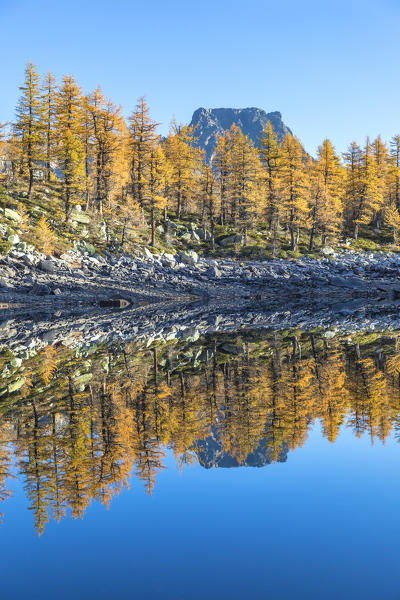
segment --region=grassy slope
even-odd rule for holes
[[[92,252],[118,251],[141,252],[146,247],[150,247],[150,229],[146,221],[146,216],[137,215],[127,233],[125,245],[121,246],[123,221],[117,214],[106,217],[109,235],[107,240],[104,220],[96,214],[80,213],[82,219],[90,222],[84,224],[77,221],[65,223],[62,203],[58,184],[38,183],[30,200],[26,198],[25,186],[20,185],[8,191],[0,187],[0,255],[8,252],[11,246],[7,238],[14,233],[18,234],[21,240],[41,250],[40,232],[38,230],[39,219],[44,215],[49,222],[54,232],[56,254],[78,245]],[[262,260],[271,258],[271,239],[265,223],[260,223],[248,232],[248,243],[246,247],[239,244],[221,246],[218,242],[225,237],[240,231],[232,227],[215,226],[216,250],[211,250],[210,243],[185,239],[184,234],[195,228],[201,229],[201,222],[193,215],[186,215],[177,221],[171,210],[168,217],[179,229],[169,229],[168,233],[163,232],[163,220],[161,216],[157,223],[155,252],[178,252],[193,248],[197,253],[215,257],[235,257],[241,260],[257,259]],[[364,251],[374,251],[381,250],[400,251],[399,247],[393,245],[390,231],[386,228],[379,232],[370,227],[363,227],[358,241],[346,238],[346,247]],[[298,252],[290,252],[288,236],[284,231],[279,235],[277,256],[281,258],[297,258],[308,253],[308,233],[301,230]],[[20,211],[25,211],[30,216],[26,228],[4,216],[4,212],[5,207]],[[320,241],[317,237],[313,257],[319,257]],[[343,241],[339,246],[344,246]]]

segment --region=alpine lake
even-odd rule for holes
[[[27,347],[22,354],[3,347],[0,356],[0,451],[1,571],[0,596],[2,600],[132,599],[165,600],[241,599],[300,600],[391,600],[400,599],[400,333],[395,331],[274,330],[245,328],[185,340],[81,344],[77,334],[69,343],[48,344],[33,352]]]

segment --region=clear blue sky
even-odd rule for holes
[[[139,95],[146,95],[153,117],[162,124],[161,131],[166,132],[173,114],[181,122],[189,121],[194,110],[199,107],[236,107],[257,106],[267,111],[280,110],[284,120],[300,138],[309,152],[313,153],[324,137],[330,137],[341,152],[352,139],[362,142],[366,136],[381,133],[385,140],[400,132],[400,74],[398,54],[400,27],[400,2],[396,0],[220,0],[187,1],[181,0],[69,0],[62,2],[51,0],[0,0],[0,44],[1,68],[0,121],[12,120],[25,63],[31,59],[41,72],[51,71],[59,77],[66,73],[75,75],[82,87],[88,92],[99,84],[115,103],[122,104],[126,115],[132,110]]]

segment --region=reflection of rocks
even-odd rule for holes
[[[206,258],[191,250],[176,254],[154,254],[145,248],[145,256],[121,255],[93,256],[95,249],[86,244],[85,250],[68,251],[59,257],[48,257],[33,250],[27,252],[18,250],[18,244],[5,256],[0,258],[0,304],[7,304],[54,308],[98,305],[99,301],[122,297],[136,305],[146,302],[170,301],[175,303],[200,300],[236,304],[250,299],[254,301],[305,302],[347,301],[356,298],[394,299],[400,296],[398,277],[400,266],[400,255],[369,254],[363,255],[344,250],[335,259],[331,257],[318,260],[305,257],[297,261],[272,260],[241,263],[235,260]],[[216,242],[222,244],[235,242],[236,236],[228,236]]]
[[[229,468],[241,466],[248,467],[262,467],[271,464],[273,460],[270,449],[267,445],[267,439],[260,440],[258,447],[243,460],[239,462],[235,457],[230,455],[225,452],[214,431],[209,437],[204,440],[200,440],[196,445],[196,452],[199,464],[207,469],[214,468]],[[276,462],[286,462],[287,458],[287,447],[286,443],[276,459]]]
[[[340,332],[349,334],[364,330],[375,331],[400,330],[400,305],[398,300],[376,302],[374,298],[353,300],[334,303],[332,296],[317,302],[299,300],[282,304],[281,299],[255,302],[235,300],[235,305],[214,302],[183,303],[179,305],[166,302],[129,308],[122,311],[109,309],[86,311],[53,311],[44,309],[40,312],[21,310],[20,314],[7,311],[0,316],[0,345],[7,346],[15,356],[23,360],[35,354],[47,345],[59,343],[67,347],[79,347],[97,345],[104,342],[112,344],[135,342],[149,346],[153,343],[180,340],[189,343],[209,334],[247,330],[269,329],[273,330],[299,328],[304,330],[321,329],[329,330],[325,337],[334,336]],[[225,342],[220,350],[230,356],[240,353],[240,347],[230,342]]]

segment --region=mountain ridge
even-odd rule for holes
[[[198,139],[197,145],[206,151],[207,162],[211,160],[216,146],[217,139],[224,131],[229,130],[233,123],[240,127],[244,134],[248,136],[257,147],[263,130],[269,121],[270,121],[280,141],[287,133],[292,133],[291,129],[282,121],[282,114],[278,111],[273,111],[268,113],[264,110],[256,107],[238,108],[208,108],[200,107],[194,111],[190,124],[196,127],[196,136]]]

